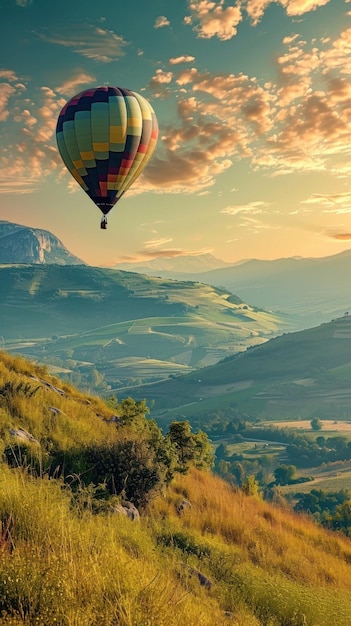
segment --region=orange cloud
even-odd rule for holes
[[[287,15],[292,16],[302,15],[308,12],[315,10],[319,7],[326,4],[331,0],[276,0],[285,8]],[[274,0],[247,0],[245,8],[253,23],[256,26],[263,16],[267,8]]]
[[[173,57],[169,59],[169,64],[174,65],[185,63],[193,62],[195,59],[195,57],[187,55],[181,55],[183,56]]]
[[[132,259],[140,261],[144,258],[150,259],[153,258],[172,258],[182,256],[197,256],[210,253],[213,251],[210,249],[205,249],[194,251],[195,250],[189,251],[182,249],[164,249],[160,250],[154,249],[156,250],[142,250],[138,252],[138,259]]]
[[[159,28],[165,27],[170,25],[170,22],[166,16],[158,16],[155,21],[154,28],[158,29]]]
[[[189,0],[188,6],[192,14],[184,19],[186,24],[191,24],[195,22],[194,30],[197,34],[199,38],[203,38],[208,39],[216,36],[222,41],[230,40],[237,32],[237,26],[242,20],[242,15],[240,5],[234,6],[224,7],[224,0],[220,0],[216,3],[211,0]]]
[[[168,97],[171,93],[169,86],[172,81],[173,77],[173,73],[169,71],[167,72],[161,69],[157,69],[155,75],[151,79],[148,85],[149,90],[151,91],[154,97],[159,98],[163,98]]]
[[[4,121],[10,116],[10,111],[7,106],[10,98],[14,95],[16,91],[14,87],[7,83],[2,83],[0,86],[0,121]]]
[[[328,233],[328,236],[333,239],[343,241],[347,240],[351,240],[351,233],[339,233],[331,234],[333,233]]]
[[[80,73],[75,73],[66,81],[62,84],[56,87],[56,91],[61,94],[67,95],[68,96],[72,96],[76,94],[83,85],[85,86],[94,83],[95,79],[93,75],[82,72]]]

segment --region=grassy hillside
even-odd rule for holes
[[[68,385],[63,385],[40,369],[23,360],[1,353],[0,358],[0,424],[2,455],[0,471],[0,625],[113,626],[219,626],[348,626],[351,622],[351,541],[344,536],[324,531],[305,518],[274,507],[253,496],[247,496],[207,472],[193,468],[187,473],[179,473],[143,506],[139,523],[115,512],[124,494],[110,492],[101,498],[102,485],[87,482],[85,470],[64,476],[63,472],[45,470],[45,458],[60,447],[65,450],[65,462],[69,463],[72,451],[83,459],[87,448],[99,450],[131,436],[132,426],[113,420],[115,410],[127,420],[126,406],[108,407],[96,398],[84,396]],[[36,440],[26,441],[27,455],[23,457],[23,441],[12,433],[19,429],[31,433]],[[142,443],[144,434],[134,431],[134,437]]]
[[[76,383],[97,388],[93,370],[98,370],[100,377],[100,391],[107,387],[120,388],[126,384],[165,378],[214,363],[228,355],[264,341],[278,333],[285,323],[282,318],[247,305],[230,292],[198,283],[182,282],[152,278],[126,272],[81,266],[33,266],[0,266],[0,324],[3,347],[23,354],[33,359],[53,365]]]
[[[176,271],[174,267],[170,270],[159,270],[157,275],[180,280],[196,280],[217,286],[222,286],[239,295],[242,299],[260,307],[289,314],[297,330],[319,324],[342,314],[350,308],[349,276],[351,268],[351,252],[349,250],[332,256],[317,258],[285,258],[270,260],[251,259],[231,266],[196,273],[190,269]],[[146,272],[152,275],[156,273],[151,269]],[[137,269],[137,263],[134,271],[144,271]]]
[[[202,424],[206,424],[206,414],[229,406],[263,419],[294,419],[302,417],[309,418],[316,416],[332,419],[351,419],[351,318],[346,316],[315,328],[279,336],[262,345],[228,358],[215,365],[173,380],[135,390],[135,397],[142,397],[154,402],[154,408],[160,418],[184,416],[188,419],[201,418]]]

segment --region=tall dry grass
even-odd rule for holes
[[[215,597],[205,593],[195,581],[186,580],[181,565],[171,556],[167,557],[158,552],[147,529],[141,524],[134,524],[126,518],[110,514],[94,515],[89,510],[82,514],[72,509],[69,494],[55,481],[33,479],[22,472],[2,467],[0,478],[0,517],[2,521],[0,548],[0,624],[29,624],[73,626],[176,626],[181,624],[210,626],[226,622],[226,617]],[[257,622],[246,610],[247,625],[257,626]],[[241,622],[231,620],[227,623],[237,624]]]
[[[164,527],[155,527],[164,544],[175,546],[183,552],[192,564],[200,562],[207,576],[216,580],[224,601],[230,606],[242,600],[252,608],[264,625],[274,615],[278,624],[322,626],[345,626],[351,624],[351,541],[344,536],[325,531],[304,516],[299,516],[287,510],[277,508],[256,498],[246,496],[240,491],[234,492],[229,485],[218,478],[194,469],[189,475],[176,477],[170,489],[169,499],[158,500],[154,505],[158,516],[168,521]],[[177,506],[184,497],[191,503],[179,516]]]

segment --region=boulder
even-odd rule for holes
[[[139,521],[140,519],[140,514],[137,508],[131,502],[127,501],[117,505],[113,509],[115,513],[124,515],[126,516],[133,521]]]

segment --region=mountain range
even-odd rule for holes
[[[28,227],[6,221],[0,221],[0,264],[25,264],[30,263],[37,264],[86,265],[83,261],[68,251],[61,241],[50,232],[42,229]]]
[[[173,278],[173,275],[205,272],[226,267],[232,266],[232,263],[227,263],[217,258],[210,254],[201,254],[199,255],[179,255],[175,257],[161,257],[141,262],[124,262],[116,264],[114,267],[116,269],[129,271],[148,274],[154,276],[161,275],[165,277]]]

